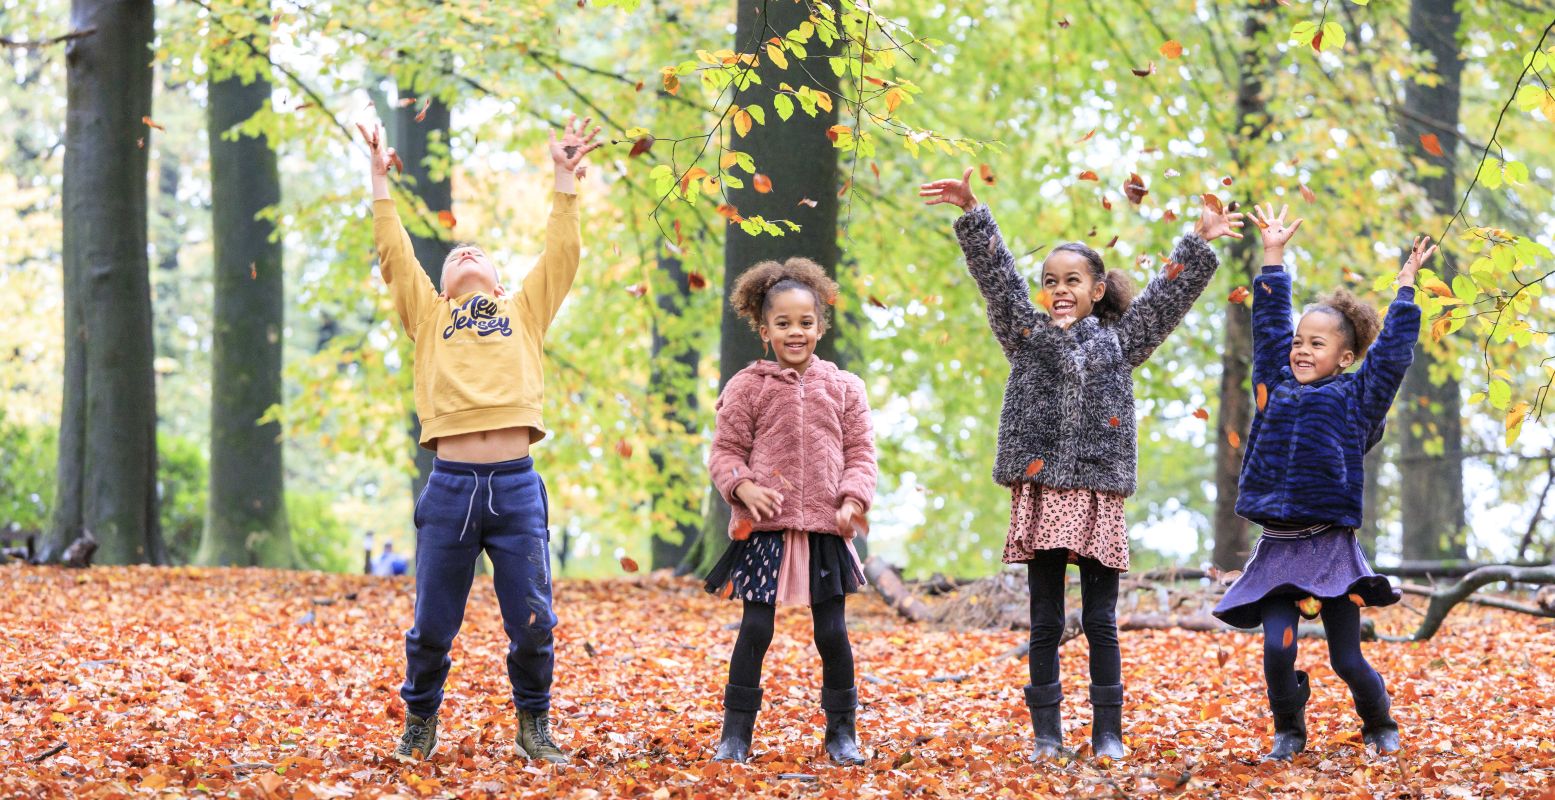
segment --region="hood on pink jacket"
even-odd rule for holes
[[[804,374],[767,359],[754,362],[731,378],[718,398],[715,429],[708,465],[713,484],[732,508],[730,535],[749,521],[752,530],[797,530],[837,534],[836,513],[845,499],[853,499],[867,513],[872,503],[877,475],[871,416],[863,382],[856,376],[813,354]],[[757,522],[733,492],[746,479],[783,494],[783,503],[777,516]]]

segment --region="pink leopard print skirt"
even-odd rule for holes
[[[1071,562],[1080,557],[1091,558],[1108,567],[1126,572],[1129,564],[1129,547],[1123,496],[1084,489],[1060,489],[1021,482],[1012,491],[1011,520],[1002,562],[1012,564],[1028,562],[1040,549],[1069,549]]]

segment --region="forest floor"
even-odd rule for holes
[[[101,567],[83,571],[0,566],[0,797],[230,796],[293,798],[356,797],[971,797],[1555,797],[1555,622],[1462,605],[1430,643],[1366,644],[1367,655],[1388,681],[1406,748],[1396,757],[1367,757],[1347,691],[1328,666],[1323,641],[1303,641],[1299,665],[1313,676],[1309,749],[1288,766],[1256,763],[1270,739],[1257,636],[1149,630],[1123,633],[1126,760],[1029,764],[1030,727],[1020,691],[1028,670],[1024,660],[1000,657],[1023,640],[1022,632],[937,630],[903,623],[873,594],[860,595],[849,610],[862,704],[858,723],[869,764],[851,768],[830,766],[822,752],[819,669],[804,610],[783,610],[765,667],[766,704],[757,721],[755,761],[742,767],[709,762],[721,723],[721,690],[739,606],[704,595],[693,581],[656,576],[559,583],[554,731],[576,760],[565,769],[530,765],[512,756],[514,723],[503,660],[506,644],[489,578],[476,582],[441,713],[443,745],[433,761],[407,766],[388,758],[404,713],[397,694],[414,591],[410,580],[257,570]],[[1066,743],[1089,741],[1084,638],[1063,646]],[[1368,612],[1382,633],[1408,633],[1416,613],[1398,606]]]

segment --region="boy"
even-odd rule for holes
[[[579,262],[580,243],[575,176],[600,130],[570,119],[559,142],[553,131],[549,151],[555,167],[555,187],[544,252],[516,295],[507,295],[486,253],[472,245],[457,246],[445,259],[440,292],[417,261],[390,194],[387,173],[396,153],[383,142],[382,130],[361,131],[371,149],[374,229],[381,272],[407,335],[414,341],[415,406],[422,426],[420,444],[438,454],[427,483],[415,506],[414,523],[417,529],[415,623],[406,635],[405,726],[393,755],[404,762],[430,758],[437,747],[437,714],[451,662],[448,652],[462,622],[477,559],[483,549],[491,556],[495,589],[510,643],[507,664],[518,720],[516,752],[523,757],[567,764],[568,758],[550,736],[548,712],[554,660],[552,630],[555,624],[549,579],[548,506],[544,485],[529,456],[530,445],[546,436],[541,417],[543,382],[541,350],[544,335],[572,284]]]

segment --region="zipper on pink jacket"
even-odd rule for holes
[[[806,457],[807,446],[800,446],[801,468],[800,528],[803,532],[809,530],[805,517],[806,510],[805,493],[809,478]],[[798,384],[800,405],[800,433],[802,440],[807,438],[805,423],[805,382],[806,372],[800,372]]]

